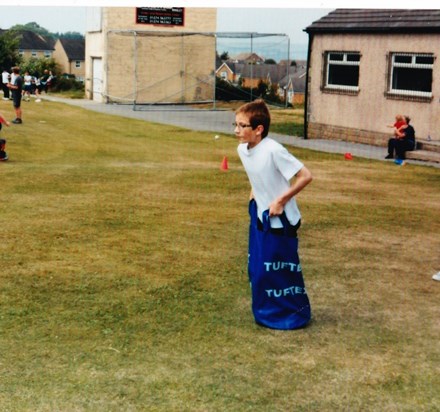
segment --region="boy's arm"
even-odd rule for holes
[[[0,116],[0,123],[2,123],[9,127],[10,126],[10,122],[5,119],[1,114]]]
[[[312,175],[310,171],[304,166],[303,166],[292,181],[289,189],[279,197],[272,202],[269,207],[269,216],[277,216],[282,214],[286,203],[312,181]]]
[[[399,139],[405,137],[405,129],[409,126],[406,124],[400,127],[400,128],[395,130],[396,134],[396,135]]]

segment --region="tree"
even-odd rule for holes
[[[228,51],[223,51],[221,55],[220,54],[220,59],[224,61],[225,60],[229,60],[230,57]]]
[[[54,34],[53,34],[46,29],[40,26],[38,23],[34,22],[30,22],[23,25],[22,24],[18,24],[11,27],[10,30],[21,31],[31,31],[45,37],[55,38]]]
[[[70,31],[63,33],[56,32],[56,33],[51,32],[37,23],[35,22],[31,22],[24,24],[19,24],[12,26],[10,30],[21,31],[30,31],[40,35],[46,38],[56,39],[58,38],[79,39],[83,39],[84,35],[78,32],[74,31]]]
[[[20,67],[23,72],[27,71],[31,74],[39,77],[43,75],[44,70],[48,70],[52,72],[55,76],[59,76],[60,70],[56,62],[53,58],[38,58],[32,57],[23,61]]]
[[[267,83],[262,80],[260,80],[257,87],[257,92],[260,97],[263,98],[265,97],[268,91],[268,87]]]
[[[3,33],[0,37],[0,68],[9,70],[13,66],[19,65],[21,62],[21,57],[18,52],[19,44],[19,38],[16,32],[9,30]]]
[[[74,39],[84,39],[84,35],[78,32],[74,31],[67,31],[69,32],[61,33],[58,32],[54,34],[56,38]]]
[[[264,61],[266,62],[263,63],[268,64],[277,64],[275,60],[270,58]]]

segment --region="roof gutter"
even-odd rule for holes
[[[403,34],[401,33],[410,34],[425,34],[440,33],[440,27],[436,26],[410,27],[395,27],[386,26],[382,27],[321,27],[323,28],[316,27],[312,28],[310,27],[305,30],[309,35],[314,34]]]

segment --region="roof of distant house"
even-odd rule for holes
[[[431,33],[440,32],[440,9],[336,9],[325,16],[309,25],[304,31],[311,33],[334,33],[336,32],[357,33]]]
[[[17,32],[20,39],[19,48],[23,50],[54,50],[54,42],[52,39],[28,30],[21,30]],[[9,30],[0,30],[0,35],[5,33]]]
[[[85,60],[85,39],[75,39],[59,38],[60,41],[64,49],[69,60]]]
[[[23,49],[48,50],[52,50],[54,44],[52,40],[34,32],[30,31],[20,31],[21,39],[20,44],[20,48]]]
[[[264,58],[255,53],[245,52],[243,52],[233,57],[232,60],[241,61],[249,61],[249,60],[253,61],[257,61],[261,62],[264,61]]]

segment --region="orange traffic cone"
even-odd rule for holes
[[[221,164],[221,170],[225,170],[224,171],[228,170],[228,161],[226,155],[223,159],[222,163]]]

